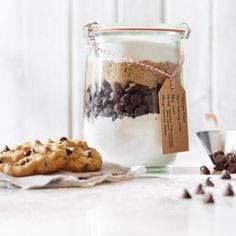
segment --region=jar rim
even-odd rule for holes
[[[86,24],[83,28],[88,37],[92,37],[108,35],[113,34],[136,33],[144,34],[157,33],[169,33],[178,35],[181,38],[188,38],[190,34],[191,30],[189,26],[185,23],[182,23],[177,25],[165,24],[161,24],[154,26],[135,26],[121,25],[101,26],[96,22]]]

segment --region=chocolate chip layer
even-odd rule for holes
[[[159,113],[158,91],[159,93],[161,86],[159,83],[156,87],[152,88],[140,84],[130,83],[124,87],[118,82],[111,83],[111,84],[104,80],[99,84],[94,84],[88,87],[85,93],[85,113],[88,118],[101,116],[104,117],[110,117],[114,120],[117,119],[121,119],[126,116],[129,117],[136,118],[136,117],[151,113]]]

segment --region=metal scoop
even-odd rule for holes
[[[218,151],[224,151],[224,153],[235,153],[236,155],[236,130],[228,131],[222,131],[212,130],[210,131],[201,131],[196,133],[196,134],[207,153],[209,155],[210,155]]]

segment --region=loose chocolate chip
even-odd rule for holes
[[[120,100],[120,104],[123,105],[128,105],[130,103],[130,99],[131,95],[130,94],[126,94],[122,96]]]
[[[103,80],[101,86],[103,90],[107,90],[105,89],[110,88],[110,84],[105,80]]]
[[[99,107],[100,106],[102,105],[102,98],[100,97],[95,97],[94,100],[94,105]]]
[[[210,173],[209,169],[205,166],[201,166],[200,169],[200,173],[206,175],[210,175]]]
[[[151,113],[155,113],[154,105],[153,104],[148,106],[148,111]]]
[[[219,163],[215,163],[214,170],[219,171],[220,171],[224,170],[225,166],[224,167],[224,162],[217,162]]]
[[[197,186],[196,193],[197,194],[205,194],[205,192],[203,188],[202,184],[200,184]]]
[[[140,90],[140,91],[143,95],[147,95],[151,93],[151,89],[150,91],[149,87],[145,86],[142,86]]]
[[[86,150],[84,151],[83,152],[84,156],[88,157],[92,157],[92,153],[91,150]]]
[[[134,106],[131,104],[130,104],[126,106],[125,109],[127,112],[127,113],[132,114],[134,110]]]
[[[112,91],[110,88],[108,90],[107,88],[104,92],[104,96],[106,97],[110,97],[110,95]]]
[[[204,203],[209,204],[214,204],[214,202],[215,202],[212,194],[210,193],[206,195],[204,199]]]
[[[130,94],[132,94],[135,90],[135,89],[132,85],[131,87],[127,87],[125,90],[125,92],[126,92]]]
[[[102,116],[109,117],[112,115],[113,109],[111,105],[109,103],[103,110],[101,114]]]
[[[151,95],[147,95],[143,97],[143,99],[142,103],[146,105],[149,105],[153,103],[153,99]]]
[[[231,179],[231,175],[230,174],[227,170],[223,170],[221,174],[221,179]]]
[[[7,152],[11,150],[9,148],[6,144],[5,146],[1,153]]]
[[[118,114],[122,115],[123,114],[125,110],[125,106],[119,104],[115,104],[114,109]]]
[[[31,150],[27,150],[24,154],[26,157],[31,155],[33,151],[30,149]]]
[[[67,138],[65,137],[61,137],[60,139],[60,143],[61,143],[67,140]]]
[[[212,160],[215,165],[214,169],[218,171],[220,171],[224,170],[225,167],[224,166],[227,161],[227,159],[224,153],[225,152],[219,151],[221,152],[214,153],[212,156]]]
[[[110,104],[110,102],[109,98],[105,97],[103,97],[102,100],[102,106],[106,106],[106,105]]]
[[[230,162],[236,164],[236,155],[233,153],[228,153],[225,158],[227,162]]]
[[[233,174],[231,173],[236,173],[236,164],[230,163],[229,162],[227,169],[226,169],[229,173]]]
[[[235,194],[231,184],[228,184],[223,194],[223,196],[234,196]]]
[[[205,183],[206,185],[206,186],[210,187],[214,187],[214,183],[212,182],[210,178],[207,178]]]
[[[214,164],[224,162],[225,156],[225,155],[223,151],[220,151],[216,152],[214,154],[210,155],[211,158]]]
[[[192,197],[186,188],[185,190],[184,188],[184,191],[181,197],[184,199],[191,199]]]
[[[135,91],[140,91],[140,89],[144,86],[140,84],[136,84],[134,85]]]
[[[141,104],[142,100],[142,99],[141,95],[137,94],[133,94],[135,95],[131,95],[130,100],[131,104],[133,105],[137,105]]]
[[[1,160],[0,158],[0,164],[4,163],[3,162],[2,158]]]
[[[73,152],[71,149],[67,148],[65,150],[68,156],[72,154]]]
[[[118,93],[114,92],[113,91],[110,95],[110,101],[114,103],[115,103],[119,102],[120,98],[120,95]]]
[[[122,90],[121,85],[117,82],[113,82],[111,85],[112,90],[116,93],[119,94],[120,94]]]
[[[135,116],[140,116],[145,114],[145,108],[143,107],[140,107],[136,108],[134,112]]]

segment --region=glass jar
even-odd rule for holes
[[[84,29],[88,40],[88,53],[86,67],[84,114],[84,139],[92,146],[98,149],[102,154],[104,161],[114,162],[128,166],[141,165],[152,168],[160,168],[165,167],[174,161],[176,157],[176,153],[162,155],[162,142],[160,126],[160,115],[158,99],[158,93],[167,76],[151,69],[156,68],[170,74],[176,69],[182,54],[181,47],[181,40],[188,37],[190,31],[187,25],[183,24],[176,26],[163,25],[156,27],[100,27],[97,23],[87,24]],[[180,69],[175,78],[182,81],[182,74]]]

